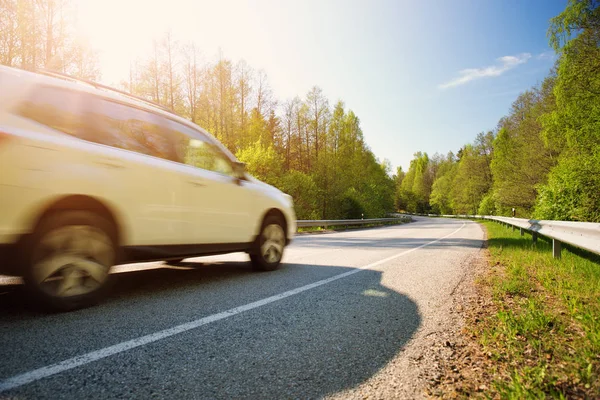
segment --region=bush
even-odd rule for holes
[[[590,157],[580,156],[562,157],[557,166],[550,172],[547,184],[540,186],[534,214],[535,218],[544,219],[600,222],[600,151]]]
[[[317,208],[317,199],[318,189],[313,179],[310,175],[297,171],[293,170],[284,174],[279,185],[280,189],[293,197],[294,201],[295,211],[298,219],[304,220],[313,219],[319,219],[319,214]]]
[[[482,200],[479,205],[478,212],[479,215],[495,215],[496,211],[495,200],[492,194],[493,193],[487,193]]]
[[[359,200],[356,199],[354,190],[349,190],[342,200],[341,206],[342,214],[342,219],[361,219],[365,211]]]

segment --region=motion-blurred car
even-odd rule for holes
[[[273,187],[254,179],[225,147],[203,129],[158,105],[127,93],[92,82],[46,71],[36,73],[0,66],[0,273],[23,277],[27,289],[42,304],[55,309],[68,310],[87,306],[97,301],[107,290],[111,265],[142,261],[181,259],[201,255],[248,252],[254,269],[273,270],[279,266],[284,252],[296,229],[292,197]]]

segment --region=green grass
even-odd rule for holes
[[[494,362],[494,379],[489,396],[511,399],[564,398],[600,398],[600,267],[599,258],[568,247],[563,249],[562,258],[558,260],[552,258],[551,244],[540,239],[535,245],[528,234],[521,238],[518,230],[514,231],[494,222],[486,221],[488,244],[492,266],[491,273],[484,281],[493,299],[494,311],[473,328],[474,332],[484,351]]]

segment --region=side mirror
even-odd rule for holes
[[[246,168],[246,164],[242,162],[237,161],[233,163],[233,168],[235,175],[238,179],[244,179],[245,177]]]

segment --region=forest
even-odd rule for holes
[[[495,129],[477,134],[473,142],[465,145],[455,153],[429,155],[422,152],[415,153],[408,171],[396,170],[395,208],[412,212],[450,214],[510,215],[514,206],[518,217],[541,219],[600,222],[600,0],[570,0],[565,10],[550,21],[548,32],[549,42],[557,55],[555,65],[542,82],[519,95],[513,103],[507,115],[501,118]]]
[[[304,95],[284,101],[274,98],[266,72],[254,69],[242,60],[235,62],[220,55],[206,62],[195,43],[177,41],[169,31],[152,42],[152,52],[146,57],[131,64],[129,79],[120,83],[119,88],[161,104],[208,130],[235,154],[239,160],[246,163],[251,174],[293,196],[298,219],[381,217],[393,210],[394,183],[390,162],[380,162],[365,143],[359,117],[345,106],[343,101],[331,102],[317,85]],[[101,77],[96,54],[89,48],[73,41],[73,3],[66,0],[0,0],[0,63],[30,70],[46,68],[97,81]]]
[[[274,97],[266,72],[252,68],[243,60],[230,60],[220,53],[207,62],[193,41],[181,41],[168,32],[153,40],[151,54],[130,64],[129,78],[119,83],[119,88],[161,104],[208,130],[246,164],[250,174],[293,195],[298,219],[323,219],[380,217],[393,210],[423,213],[508,215],[514,206],[519,217],[600,222],[600,0],[570,0],[565,10],[549,22],[548,40],[557,55],[555,64],[544,81],[520,94],[494,129],[477,134],[474,140],[454,153],[428,155],[424,152],[416,152],[407,171],[392,170],[389,160],[378,160],[366,143],[359,117],[340,100],[330,101],[317,85],[302,96],[283,100]],[[74,38],[74,4],[69,0],[0,0],[0,64],[31,70],[46,68],[93,80],[101,79],[97,55],[90,47]]]

